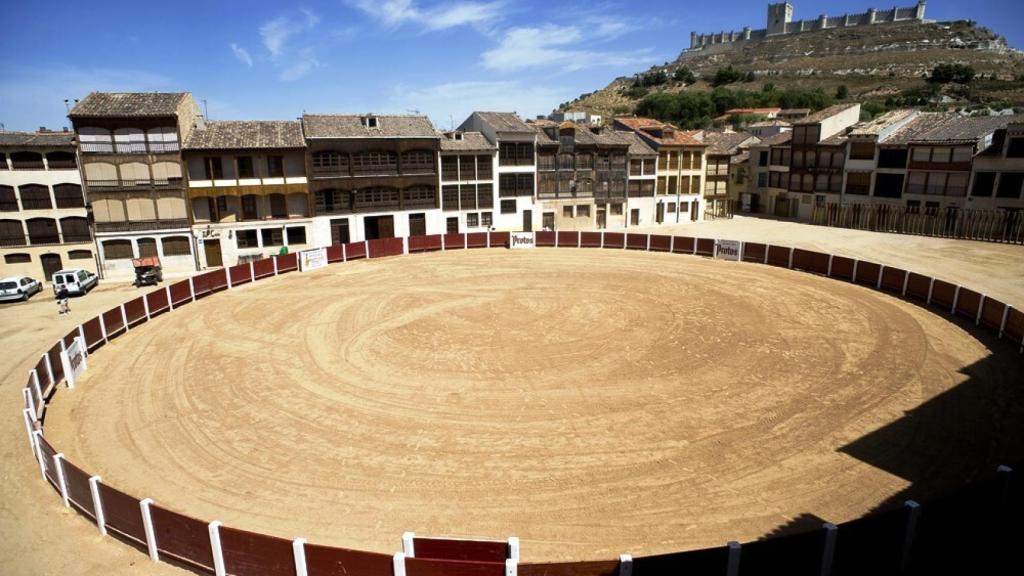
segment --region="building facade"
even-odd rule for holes
[[[516,230],[531,231],[542,226],[541,216],[534,207],[537,183],[537,161],[536,154],[537,132],[513,112],[472,112],[459,128],[460,132],[480,132],[489,142],[497,147],[497,176],[499,209],[493,218],[497,230]]]
[[[188,137],[199,116],[197,106],[189,93],[105,93],[93,92],[80,101],[69,113],[79,144],[80,167],[87,200],[92,207],[101,277],[127,280],[133,277],[132,259],[144,256],[159,256],[166,274],[183,274],[196,271],[196,261],[188,214],[181,145]]]
[[[799,198],[795,212],[797,218],[810,219],[816,202],[822,206],[833,198],[837,201],[843,190],[846,152],[846,130],[859,122],[860,114],[860,104],[842,104],[827,108],[804,118],[794,123],[791,144],[792,151],[788,189],[792,196]],[[791,215],[795,210],[790,206]]]
[[[465,132],[455,131],[443,133],[440,141],[441,151],[441,199],[445,222],[445,232],[449,233],[486,231],[495,227],[495,214],[497,191],[495,184],[495,176],[497,165],[497,147],[479,132]],[[426,234],[425,229],[410,229],[411,234]]]
[[[0,253],[3,267],[0,276],[23,275],[46,281],[57,271],[64,268],[82,268],[95,272],[96,264],[93,241],[85,203],[74,145],[74,135],[67,132],[18,133],[0,132]]]
[[[629,143],[629,173],[627,185],[627,201],[625,214],[616,214],[614,206],[610,211],[610,221],[625,228],[629,223],[628,219],[636,210],[638,226],[641,215],[655,215],[658,211],[656,199],[658,153],[637,133],[629,130],[618,130],[619,136]],[[667,208],[662,208],[666,221],[672,221],[678,206],[678,202],[665,202]]]
[[[189,205],[200,268],[227,266],[277,253],[284,247],[292,251],[303,249],[310,245],[313,235],[312,205],[306,176],[305,145],[300,123],[296,121],[218,121],[202,123],[193,130],[185,143],[183,155],[187,168]]]
[[[996,209],[1021,214],[1024,209],[1024,120],[1018,119],[993,133],[991,144],[975,157],[968,201],[968,206],[977,209]]]

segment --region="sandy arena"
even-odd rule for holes
[[[394,553],[401,533],[522,539],[523,561],[613,558],[621,552],[645,555],[754,539],[803,521],[848,521],[896,498],[934,496],[992,468],[1007,454],[1024,454],[1019,358],[993,355],[989,346],[1003,346],[927,310],[869,289],[795,271],[676,255],[599,250],[551,249],[519,252],[470,251],[355,262],[259,283],[201,300],[114,341],[95,356],[78,388],[58,395],[47,416],[46,435],[70,460],[120,489],[199,518],[291,539]]]

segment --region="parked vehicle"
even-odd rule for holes
[[[62,287],[66,288],[69,294],[74,295],[83,295],[98,284],[98,275],[83,269],[67,269],[55,272],[52,279],[54,294],[57,295]]]
[[[159,258],[155,256],[150,256],[132,260],[135,271],[135,278],[134,285],[138,287],[149,285],[155,285],[163,281],[162,272],[162,267]]]
[[[0,279],[0,301],[8,301],[17,300],[26,301],[33,295],[42,290],[42,283],[30,277],[20,276]]]

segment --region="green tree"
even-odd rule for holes
[[[928,82],[938,84],[954,83],[963,84],[968,84],[972,82],[976,75],[974,68],[968,65],[958,64],[940,64],[934,67],[928,78]]]
[[[716,72],[711,82],[712,86],[716,87],[739,82],[743,80],[745,76],[741,71],[737,70],[730,65],[726,68],[719,68]]]
[[[845,84],[838,86],[836,93],[835,100],[846,100],[849,96],[849,91],[847,86]]]

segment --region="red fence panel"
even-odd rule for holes
[[[490,247],[508,247],[510,239],[510,232],[504,231],[502,232],[490,232]]]
[[[101,316],[105,327],[108,340],[112,339],[117,336],[126,329],[120,307],[116,307],[103,313]]]
[[[277,262],[278,272],[279,274],[298,270],[298,255],[295,253],[291,253],[287,254],[274,256]]]
[[[672,245],[672,237],[665,235],[650,235],[649,240],[649,250],[657,252],[670,252]]]
[[[151,505],[150,509],[152,518],[155,537],[161,557],[169,556],[178,561],[207,570],[213,571],[213,559],[209,533],[208,524],[181,514],[168,510],[156,505]]]
[[[593,248],[597,248],[601,247],[601,232],[581,232],[580,237],[580,247]]]
[[[620,249],[625,248],[625,234],[621,233],[612,233],[606,232],[604,235],[604,248],[611,248]]]
[[[844,279],[850,281],[854,280],[853,279],[855,260],[850,258],[835,255],[832,259],[832,264],[830,277]]]
[[[579,233],[574,231],[560,231],[556,232],[557,240],[557,245],[561,247],[577,247],[579,242]]]
[[[862,261],[858,261],[857,265],[855,282],[859,284],[875,287],[878,285],[879,277],[881,273],[882,266],[874,262]]]
[[[766,244],[749,242],[744,244],[743,255],[743,260],[747,262],[763,263],[767,252],[767,248]],[[678,237],[677,239],[677,247],[678,245]]]
[[[366,244],[363,242],[354,242],[344,245],[346,260],[353,260],[365,258],[367,257],[366,250]]]
[[[390,555],[316,545],[306,543],[305,550],[307,567],[309,576],[392,576],[393,557]]]
[[[340,244],[334,244],[327,247],[326,251],[328,263],[335,263],[344,261],[343,254],[343,250]]]
[[[151,318],[169,310],[167,295],[165,289],[161,288],[149,293],[145,296],[148,306]]]
[[[45,397],[50,395],[47,389],[52,386],[55,388],[55,382],[50,379],[48,371],[46,367],[46,360],[41,355],[34,368],[35,369],[39,379],[39,386]]]
[[[50,364],[54,379],[57,383],[64,378],[63,365],[61,358],[61,350],[60,341],[52,346],[50,350],[48,350],[46,354],[50,361]]]
[[[145,308],[143,297],[138,297],[123,304],[124,305],[125,314],[127,318],[129,326],[133,326],[146,321]]]
[[[520,576],[617,576],[619,572],[619,560],[597,561],[537,564],[519,564],[517,573]]]
[[[253,263],[256,277],[257,279],[275,275],[274,274],[274,263],[272,259],[267,258],[258,260]]]
[[[39,445],[44,464],[44,474],[53,486],[59,491],[59,476],[52,457],[57,453],[43,436],[40,440]]]
[[[226,573],[250,576],[293,576],[295,572],[294,559],[291,541],[279,538],[221,526],[220,533]]]
[[[500,563],[440,560],[429,558],[420,558],[417,550],[417,557],[405,558],[406,576],[505,576],[505,564]]]
[[[252,272],[249,263],[234,265],[227,270],[230,275],[232,285],[235,286],[253,281]]]
[[[537,247],[551,247],[555,246],[556,234],[555,232],[545,231],[535,232],[535,241]]]
[[[911,272],[907,281],[907,290],[906,295],[914,297],[923,301],[927,299],[929,294],[932,278],[917,273]]]
[[[367,246],[368,258],[378,258],[388,256],[388,252],[387,239],[376,239],[367,241],[366,246]]]
[[[796,270],[800,270],[812,272],[818,272],[815,267],[815,257],[818,253],[806,250],[795,248],[792,254],[792,268]],[[827,255],[826,258],[826,271],[818,273],[827,273]]]
[[[628,233],[626,236],[626,249],[633,250],[647,250],[648,236],[647,234]]]
[[[456,560],[480,562],[504,563],[508,555],[508,542],[498,541],[464,540],[437,538],[414,538],[415,557],[446,560]]]
[[[1006,326],[1003,334],[1012,341],[1019,344],[1024,342],[1024,312],[1016,308],[1012,308],[1007,316]]]
[[[444,234],[444,244],[445,250],[465,249],[465,238],[463,234],[457,233]]]
[[[788,247],[772,245],[768,247],[768,253],[767,264],[787,268],[789,267],[791,249]]]
[[[658,576],[666,574],[724,574],[728,559],[728,548],[724,547],[696,550],[653,556],[633,558],[633,571],[636,576]]]
[[[94,317],[83,324],[82,326],[85,337],[85,342],[90,353],[102,346],[104,341],[99,317]],[[166,309],[166,298],[164,298],[165,304]]]
[[[79,337],[79,332],[77,328],[74,328],[67,334],[63,337],[63,341],[66,347],[71,345],[75,338]]]
[[[976,320],[981,307],[981,294],[975,291],[961,287],[957,300],[956,307],[956,313],[972,320]]]
[[[468,232],[466,242],[467,248],[484,248],[488,247],[488,232],[474,232],[469,234]]]
[[[101,500],[103,504],[105,520],[108,530],[115,530],[125,537],[145,547],[146,538],[139,500],[132,497],[116,489],[101,483],[99,487]]]
[[[998,332],[1000,330],[1003,316],[1006,308],[1005,304],[997,300],[990,298],[986,298],[982,307],[981,324],[987,327]]]
[[[192,286],[195,299],[200,299],[206,297],[214,292],[214,280],[216,276],[224,274],[223,270],[216,270],[203,273],[192,277]]]
[[[713,256],[715,243],[714,239],[702,238],[698,238],[696,242],[696,254],[704,256]]]
[[[410,253],[416,253],[432,251],[437,251],[442,249],[442,235],[427,235],[425,236],[413,236],[408,239]]]
[[[902,269],[889,267],[885,267],[882,272],[882,278],[881,285],[883,289],[893,292],[902,293],[907,272]]]
[[[171,301],[175,308],[182,306],[191,301],[191,288],[188,280],[183,280],[169,286]]]
[[[64,459],[64,467],[66,483],[70,500],[79,510],[87,516],[94,519],[95,514],[91,490],[89,484],[89,479],[90,475],[76,466]]]
[[[948,310],[952,310],[952,308],[956,294],[956,285],[948,282],[936,279],[933,284],[931,303],[933,305],[946,308]]]
[[[405,243],[403,238],[388,238],[386,244],[386,251],[389,256],[399,256],[405,254]]]

